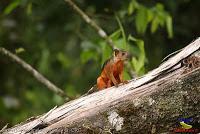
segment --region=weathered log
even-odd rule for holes
[[[175,131],[175,129],[180,127],[178,119],[192,117],[195,131],[200,131],[200,125],[198,130],[195,127],[200,124],[200,51],[200,38],[199,38],[187,46],[177,54],[166,61],[157,68],[142,77],[135,80],[131,80],[128,84],[122,85],[118,87],[112,87],[69,102],[57,108],[52,109],[47,113],[30,121],[30,120],[3,131],[3,133],[42,133],[99,133],[166,133]]]

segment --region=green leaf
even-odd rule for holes
[[[128,41],[131,41],[136,42],[138,40],[136,38],[130,35],[128,37]]]
[[[110,35],[110,37],[112,40],[116,40],[119,39],[120,35],[121,37],[121,30],[120,29],[116,31]]]
[[[118,38],[120,39],[114,40],[114,42],[115,46],[120,49],[125,50],[127,50],[127,47],[125,45],[121,45],[124,44],[124,39],[122,38]]]
[[[153,10],[147,10],[148,22],[148,23],[151,22],[154,16],[153,12],[151,11]]]
[[[130,34],[128,39],[131,41],[135,42],[138,48],[139,48],[139,52],[140,52],[138,56],[137,54],[137,60],[136,57],[132,57],[132,60],[131,60],[133,67],[137,74],[144,74],[144,66],[146,57],[145,52],[144,45],[144,41],[133,37],[132,37]]]
[[[146,8],[142,6],[141,5],[137,12],[136,17],[136,29],[138,33],[143,34],[145,33],[147,27],[148,21],[148,13]]]
[[[164,12],[164,7],[161,3],[157,3],[156,6],[156,8],[157,10],[162,12],[163,10]]]
[[[128,10],[128,14],[131,15],[133,13],[136,8],[138,8],[139,4],[135,1],[137,0],[133,0],[129,3]]]
[[[152,20],[151,27],[151,33],[153,33],[157,30],[159,25],[159,21],[158,17],[156,17]]]
[[[15,48],[15,53],[18,54],[24,52],[25,50],[25,49],[21,47],[16,49]]]
[[[134,6],[132,2],[130,2],[128,8],[128,14],[131,15],[132,14],[134,10]]]
[[[156,11],[155,15],[158,19],[159,20],[159,24],[162,26],[164,26],[165,22],[165,19],[167,14],[165,10],[164,11],[164,7],[161,3],[157,3],[155,7],[155,11]]]
[[[64,68],[68,68],[71,64],[71,63],[70,59],[66,56],[64,55],[66,54],[60,52],[57,54],[57,58],[60,63],[61,63]]]
[[[103,65],[105,61],[111,57],[112,55],[112,50],[105,42],[101,42],[102,52],[102,60],[101,64]]]
[[[166,18],[166,25],[169,39],[170,38],[174,37],[173,36],[173,31],[172,20],[171,16],[168,15]]]
[[[138,9],[140,5],[138,4],[136,0],[132,0],[129,4],[128,9],[128,14],[130,15],[136,10],[134,9]]]
[[[27,6],[27,15],[33,14],[32,13],[32,3],[29,3]]]
[[[141,68],[142,69],[144,67],[145,59],[146,55],[145,57],[144,43],[142,40],[138,42],[138,46],[141,52],[138,59],[138,66],[139,70],[138,70],[139,72]]]
[[[10,14],[12,11],[20,5],[21,0],[14,0],[16,1],[12,2],[5,8],[4,13],[6,15]]]
[[[166,14],[165,12],[162,13],[161,11],[158,15],[159,25],[162,27],[164,27],[165,22]]]

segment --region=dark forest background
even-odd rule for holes
[[[0,0],[0,47],[4,47],[17,55],[31,65],[70,96],[77,97],[85,93],[89,88],[95,84],[103,63],[112,53],[111,49],[105,41],[97,33],[93,28],[89,25],[63,0]],[[199,10],[200,4],[200,0],[129,0],[125,1],[119,0],[75,0],[74,2],[102,28],[106,31],[117,47],[128,51],[136,56],[129,61],[130,66],[136,73],[139,76],[144,74],[158,66],[163,58],[174,51],[184,47],[200,35],[200,15]],[[24,120],[29,117],[38,115],[46,112],[56,105],[60,105],[65,102],[62,98],[49,90],[45,86],[40,83],[19,65],[15,63],[10,59],[0,54],[0,129],[8,122],[11,126]],[[131,79],[126,69],[125,74],[125,79]]]

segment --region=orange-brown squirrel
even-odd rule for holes
[[[102,71],[100,75],[97,79],[97,86],[98,90],[101,90],[110,87],[114,86],[118,86],[118,84],[123,83],[127,83],[123,79],[124,61],[130,58],[130,54],[126,51],[121,50],[117,49],[114,49],[113,54],[113,56],[105,62],[102,68]]]

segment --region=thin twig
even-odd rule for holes
[[[1,53],[6,56],[10,58],[14,61],[20,65],[26,70],[30,73],[41,83],[47,87],[47,88],[63,98],[67,100],[68,100],[72,98],[68,96],[63,92],[63,90],[59,88],[52,83],[36,70],[30,65],[24,61],[16,55],[11,52],[8,50],[2,47],[0,47],[0,53]]]
[[[72,1],[70,0],[63,0],[66,2],[72,7],[73,7],[73,8],[85,21],[87,23],[95,29],[99,35],[101,37],[106,40],[106,41],[111,48],[113,49],[115,48],[114,44],[112,40],[102,28],[98,25],[96,25],[98,24],[94,22],[96,21],[94,21],[85,13]]]

